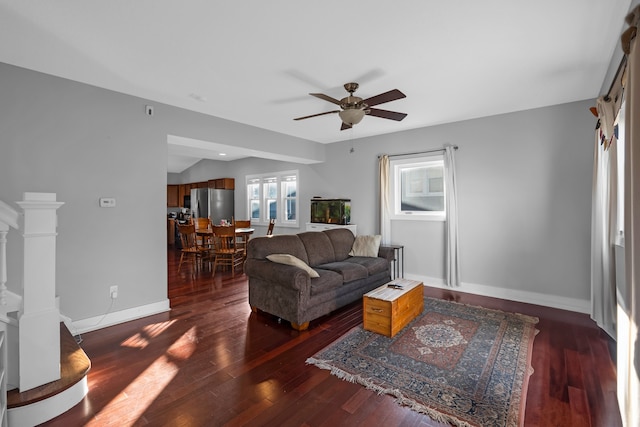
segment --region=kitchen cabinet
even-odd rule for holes
[[[192,189],[203,188],[224,189],[231,190],[235,190],[235,180],[232,178],[219,178],[206,181],[176,185],[167,185],[167,207],[184,207],[184,197],[190,195]]]
[[[167,207],[180,207],[182,203],[180,202],[179,195],[179,185],[167,185]]]
[[[221,178],[217,179],[213,179],[208,181],[208,187],[211,188],[219,189],[234,190],[235,188],[235,180],[232,178]]]
[[[190,195],[191,184],[183,184],[179,186],[179,198],[180,206],[184,207],[183,204],[184,198],[184,196],[189,195]]]

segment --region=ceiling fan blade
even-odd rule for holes
[[[374,108],[370,108],[368,114],[369,115],[377,117],[399,121],[403,120],[407,115],[406,113],[402,113]]]
[[[331,111],[315,114],[306,116],[295,118],[293,119],[296,120],[301,120],[319,116],[330,114],[337,113],[340,111],[338,110],[333,110],[335,111]]]
[[[373,106],[392,101],[406,97],[407,96],[397,89],[394,89],[389,91],[372,97],[364,100],[363,102],[369,106]]]
[[[349,81],[357,82],[361,85],[372,82],[372,81],[381,77],[385,74],[380,68],[374,68],[357,77],[355,77]],[[320,87],[319,85],[315,87]]]
[[[351,129],[352,127],[352,125],[346,124],[343,122],[342,122],[340,131],[348,129]]]
[[[341,105],[340,101],[327,95],[319,93],[310,93],[310,95],[314,96],[337,105]]]

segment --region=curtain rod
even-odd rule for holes
[[[608,102],[611,98],[612,92],[618,81],[622,76],[626,67],[627,57],[628,56],[624,55],[620,63],[608,90],[605,95],[605,101],[607,101]]]
[[[405,156],[412,155],[425,154],[434,152],[445,151],[445,148],[441,148],[439,149],[435,149],[417,152],[406,153],[396,154],[391,154],[387,156],[389,157]],[[454,150],[458,150],[458,147],[459,146],[456,145],[452,146]],[[380,155],[377,157],[379,158],[382,156]]]

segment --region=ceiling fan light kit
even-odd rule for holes
[[[338,113],[343,123],[347,125],[352,125],[360,123],[365,114],[365,111],[360,109],[347,109],[341,111]]]
[[[354,125],[360,123],[364,116],[367,115],[398,121],[403,120],[408,114],[384,110],[369,107],[407,97],[402,92],[396,89],[365,99],[358,97],[352,95],[358,89],[359,83],[351,82],[344,85],[345,89],[350,95],[342,99],[338,100],[327,95],[319,93],[309,93],[311,95],[340,106],[341,110],[335,110],[317,114],[295,118],[294,120],[300,120],[334,113],[338,113],[342,121],[341,130],[349,129]]]

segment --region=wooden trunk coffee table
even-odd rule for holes
[[[422,312],[424,307],[423,290],[423,283],[419,281],[398,278],[369,292],[363,296],[363,319],[364,329],[390,337],[394,336],[412,320]]]

